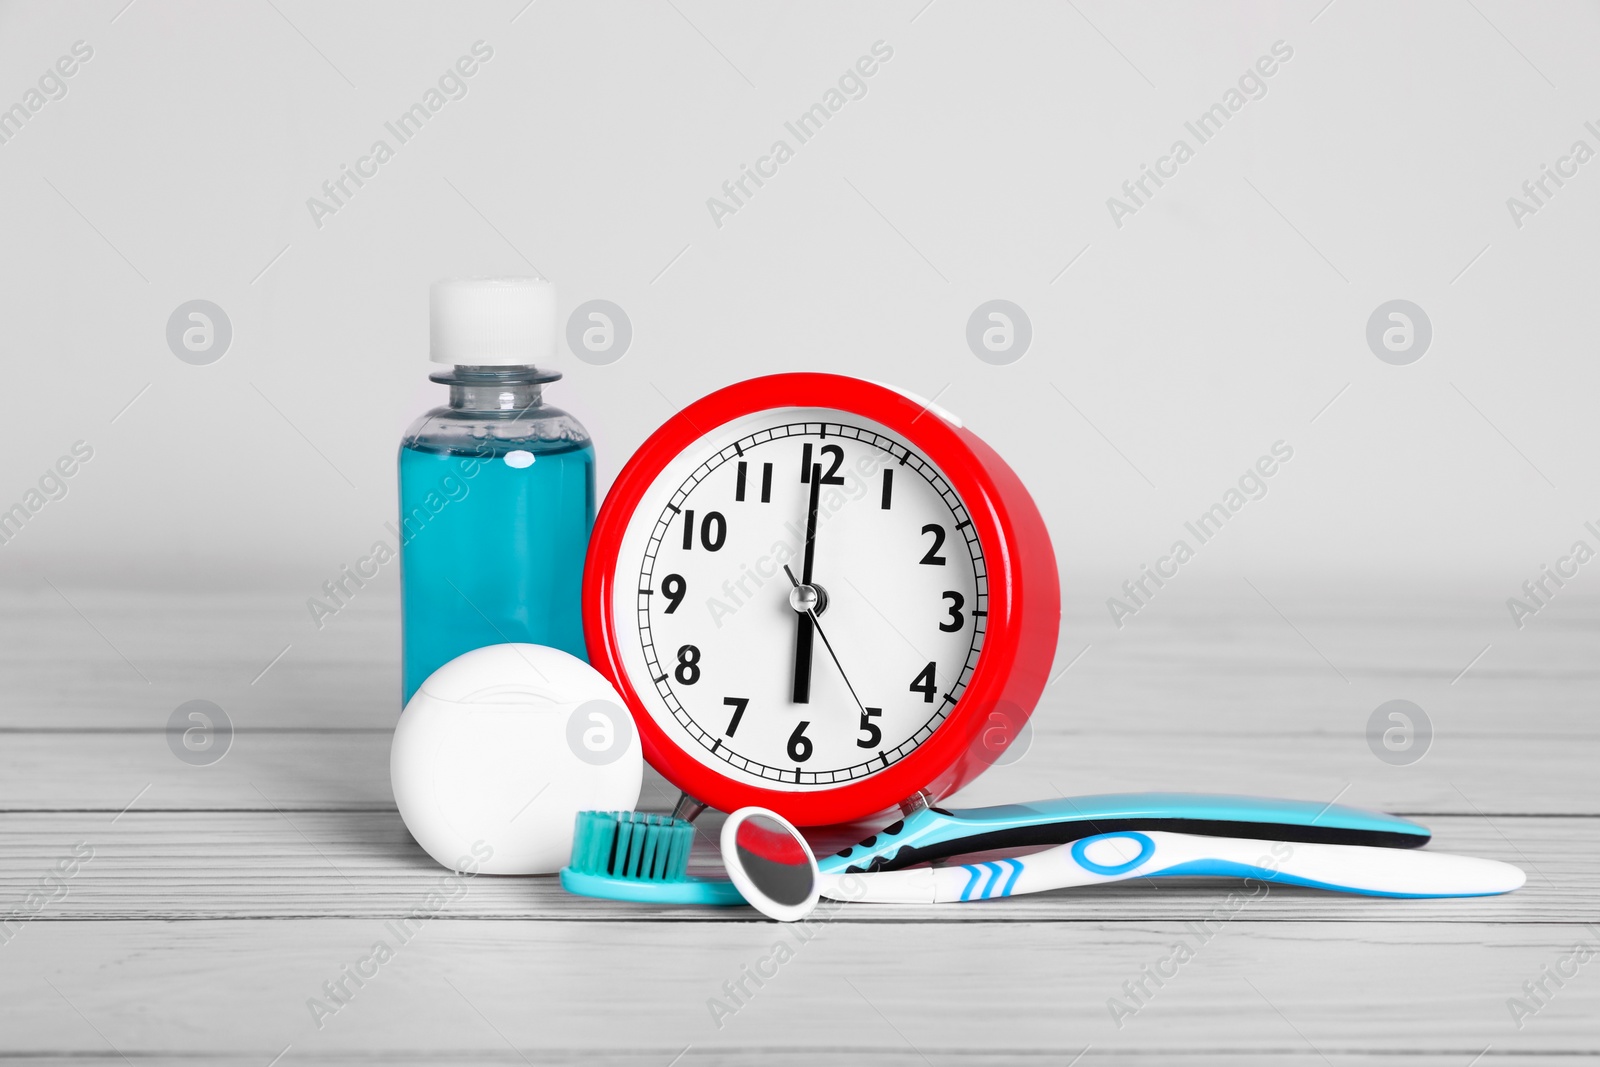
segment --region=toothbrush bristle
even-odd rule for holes
[[[581,873],[607,876],[636,881],[676,881],[685,878],[694,829],[686,821],[666,815],[630,811],[620,812],[585,811],[577,815],[571,868]]]

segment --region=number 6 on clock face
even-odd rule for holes
[[[1047,674],[1059,618],[1054,557],[1037,510],[1009,467],[952,418],[884,387],[837,376],[797,374],[745,382],[692,405],[650,439],[618,479],[597,523],[584,580],[590,659],[616,683],[636,716],[650,761],[687,792],[721,809],[761,802],[802,825],[865,817],[923,790],[942,794],[983,769],[998,753],[974,752],[975,731],[1002,702],[1026,716]]]

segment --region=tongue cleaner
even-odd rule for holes
[[[1057,798],[1033,803],[966,809],[921,808],[866,839],[818,862],[821,873],[889,871],[955,855],[1062,844],[1113,831],[1164,831],[1211,836],[1406,849],[1424,846],[1432,836],[1425,827],[1400,817],[1336,804],[1219,794],[1137,793]]]

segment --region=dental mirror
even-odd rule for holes
[[[819,899],[819,874],[816,860],[807,842],[795,827],[776,813],[757,807],[747,807],[734,812],[723,825],[720,842],[722,857],[728,876],[750,905],[770,918],[786,922],[802,919],[814,909]]]

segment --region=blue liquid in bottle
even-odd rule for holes
[[[399,452],[402,601],[403,704],[438,667],[469,650],[505,642],[529,642],[555,647],[586,659],[581,613],[581,573],[595,513],[594,452],[587,433],[574,417],[542,403],[541,386],[561,376],[529,367],[460,367],[431,376],[451,387],[450,405],[426,413],[409,431]]]

